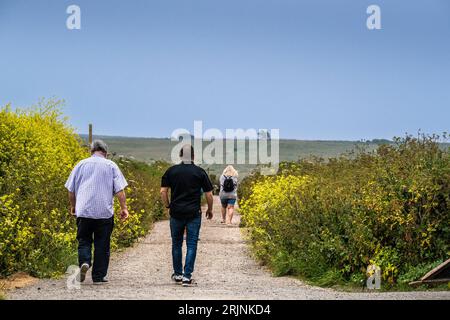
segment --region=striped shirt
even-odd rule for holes
[[[79,162],[72,171],[65,185],[69,191],[75,193],[76,201],[76,205],[75,212],[77,217],[97,219],[105,219],[110,218],[114,215],[113,204],[113,198],[115,194],[124,189],[128,185],[123,175],[118,166],[114,162],[96,154]]]

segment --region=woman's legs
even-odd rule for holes
[[[221,203],[221,209],[222,219],[222,223],[224,223],[226,222],[227,208],[227,199],[223,198],[220,199]]]
[[[224,208],[222,205],[221,209],[222,217],[222,223],[225,223],[226,221],[227,210],[225,206]]]
[[[234,211],[234,205],[228,205],[227,207],[228,215],[228,219],[229,219],[227,223],[232,224],[232,222]]]

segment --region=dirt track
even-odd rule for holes
[[[212,221],[203,220],[196,265],[194,276],[198,283],[198,287],[184,288],[171,282],[171,245],[168,220],[156,223],[152,232],[133,247],[113,256],[110,266],[109,275],[110,283],[102,286],[93,286],[89,276],[79,289],[67,290],[66,279],[54,280],[41,280],[31,286],[8,292],[8,299],[204,299],[446,299],[450,299],[450,291],[435,292],[349,293],[309,286],[295,279],[288,277],[272,277],[269,271],[257,264],[251,257],[238,225],[240,216],[236,216],[233,226],[220,225],[220,204],[216,197],[214,211],[215,215]]]

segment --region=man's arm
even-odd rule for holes
[[[206,212],[206,215],[207,219],[212,219],[213,217],[213,211],[212,213],[213,205],[213,195],[211,190],[210,192],[206,192],[204,193],[207,201],[208,208]]]
[[[116,197],[118,198],[121,209],[121,213],[120,215],[122,220],[126,220],[128,218],[129,214],[127,207],[126,200],[126,196],[124,190],[122,190],[117,193],[116,192]]]
[[[170,188],[166,187],[161,187],[160,191],[161,199],[165,208],[169,208],[170,204],[169,202],[168,189]]]
[[[74,192],[70,192],[69,190],[69,195],[70,207],[70,214],[74,216],[76,215],[75,213],[76,201],[76,197]]]

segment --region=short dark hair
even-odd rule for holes
[[[182,158],[184,154],[184,151],[183,150],[189,147],[190,147],[191,159],[192,160],[194,160],[194,149],[192,145],[184,145],[181,149],[179,153],[180,158]]]

